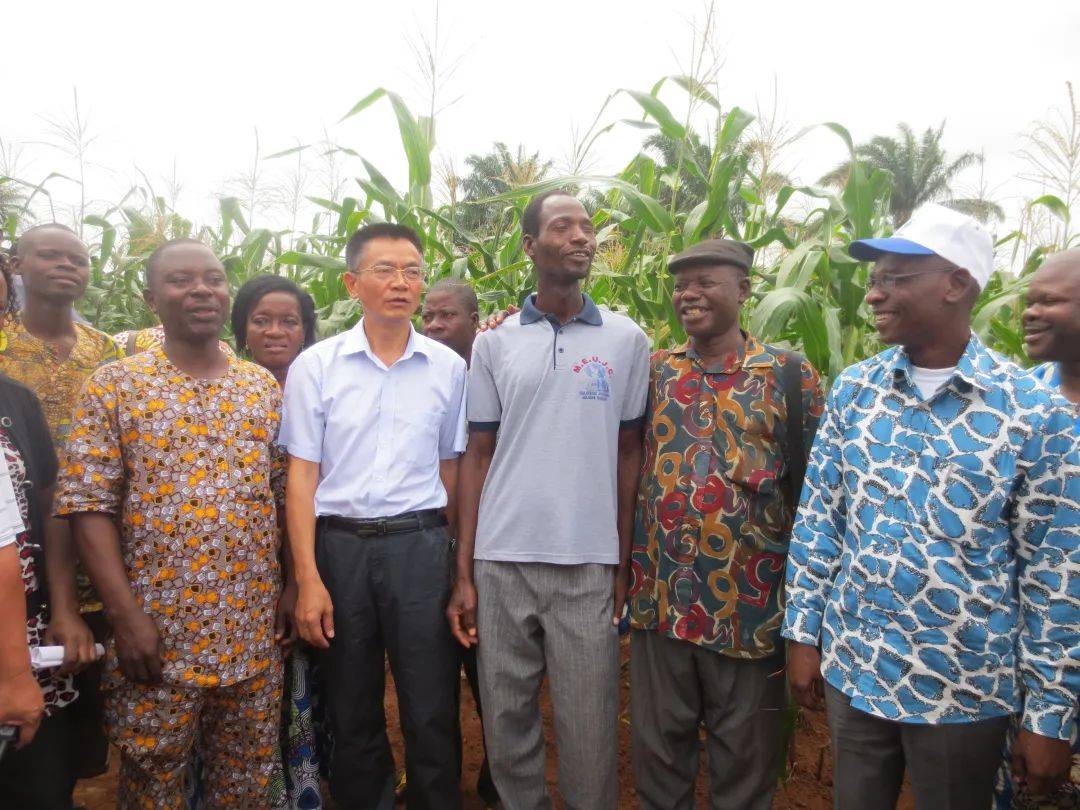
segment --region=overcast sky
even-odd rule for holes
[[[411,45],[432,34],[435,2],[254,2],[189,0],[182,2],[62,2],[5,4],[3,48],[4,100],[0,110],[0,137],[15,152],[20,176],[37,181],[51,171],[73,172],[72,162],[40,142],[57,140],[45,120],[70,116],[74,88],[95,139],[89,151],[88,197],[114,200],[145,173],[162,193],[174,168],[182,186],[177,208],[196,219],[213,218],[215,196],[237,186],[231,180],[251,168],[257,127],[263,156],[324,136],[365,156],[402,187],[406,172],[392,113],[385,101],[356,118],[336,123],[352,104],[379,85],[399,91],[418,113],[428,104]],[[1022,3],[928,2],[872,3],[862,2],[719,2],[716,40],[724,52],[719,95],[724,106],[770,107],[778,87],[780,113],[793,129],[824,121],[839,121],[860,141],[906,121],[918,130],[945,120],[948,150],[986,151],[985,183],[1009,208],[1032,189],[1017,180],[1019,135],[1048,110],[1066,103],[1065,81],[1080,83],[1080,1],[1026,0]],[[569,152],[573,130],[587,128],[606,96],[620,87],[647,90],[659,77],[687,70],[693,39],[690,21],[704,16],[701,1],[553,0],[529,3],[483,0],[441,0],[440,51],[446,65],[458,64],[440,88],[436,162],[451,160],[460,168],[467,153],[487,150],[495,139],[528,147],[560,162]],[[812,181],[845,156],[838,138],[820,129],[789,149],[785,168],[803,182]],[[597,169],[615,171],[633,156],[642,133],[623,126],[597,146]],[[288,167],[282,159],[264,164],[264,182],[279,180]],[[74,185],[58,180],[49,186],[61,202],[77,198]],[[609,109],[608,120],[639,114],[626,98]],[[308,194],[322,194],[317,166],[310,166]],[[684,102],[676,90],[663,97],[681,112]]]

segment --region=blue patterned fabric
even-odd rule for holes
[[[1002,763],[996,778],[994,805],[995,810],[1027,810],[1037,808],[1071,808],[1080,806],[1080,786],[1071,778],[1051,797],[1033,797],[1015,790],[1012,779],[1011,766],[1011,749],[1018,732],[1019,721],[1015,717],[1008,735]],[[1045,363],[1031,370],[1032,375],[1056,391],[1061,389],[1060,368],[1057,363]],[[1073,770],[1075,774],[1080,757],[1080,717],[1073,724],[1072,736]],[[1074,407],[1076,433],[1080,438],[1080,407]]]
[[[969,722],[1022,711],[1024,726],[1043,735],[1067,739],[1072,729],[1080,670],[1080,460],[1069,403],[1026,372],[992,352],[972,337],[949,383],[925,401],[911,382],[912,363],[897,347],[847,369],[835,382],[815,441],[789,553],[784,637],[823,647],[823,676],[859,709],[879,717],[914,723]]]

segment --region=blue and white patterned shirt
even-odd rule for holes
[[[814,445],[789,553],[784,637],[801,643],[822,644],[824,679],[851,699],[851,706],[880,717],[914,723],[970,722],[1024,710],[1024,727],[1048,737],[1069,738],[1080,680],[1080,460],[1068,402],[1025,371],[992,352],[972,337],[949,383],[925,401],[911,382],[912,364],[898,347],[846,369],[834,384]]]

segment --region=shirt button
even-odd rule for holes
[[[561,353],[565,350],[564,349],[560,347],[559,350],[560,354]]]

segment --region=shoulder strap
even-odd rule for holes
[[[805,423],[803,410],[802,387],[802,364],[805,358],[796,351],[783,351],[784,362],[781,368],[781,381],[783,388],[787,413],[784,450],[789,477],[793,504],[797,507],[805,476],[808,452],[804,440]]]

